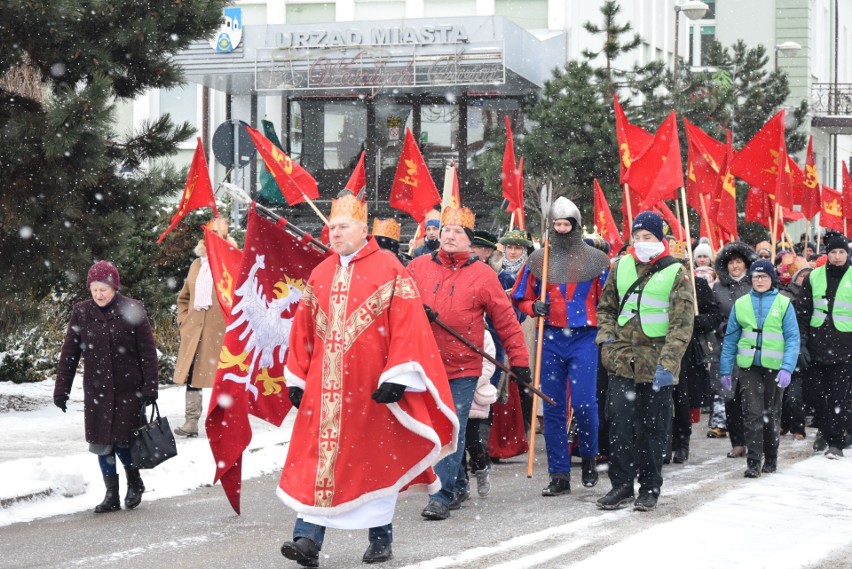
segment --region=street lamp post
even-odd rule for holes
[[[774,68],[776,72],[779,70],[778,56],[779,52],[786,57],[793,57],[800,51],[802,47],[799,43],[792,41],[787,41],[775,46],[774,61]]]
[[[690,20],[694,20],[702,18],[710,8],[706,3],[696,0],[689,0],[681,4],[675,4],[675,24],[674,47],[674,60],[673,71],[675,82],[677,82],[678,68],[679,27],[679,16],[681,12]]]

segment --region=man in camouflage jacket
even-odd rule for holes
[[[655,508],[662,483],[661,473],[667,433],[672,417],[672,389],[677,380],[681,361],[692,335],[694,319],[694,292],[690,271],[670,256],[662,218],[653,212],[641,212],[632,226],[634,245],[612,268],[598,304],[598,332],[596,341],[601,347],[601,361],[610,376],[605,411],[609,424],[610,462],[609,475],[613,489],[597,502],[601,509],[619,509],[633,503],[635,510],[647,511]],[[640,486],[638,498],[634,501],[633,484],[638,472]]]

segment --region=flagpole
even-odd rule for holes
[[[320,218],[324,222],[325,226],[329,224],[328,220],[309,197],[303,193],[302,194],[308,204]]]
[[[633,219],[634,219],[632,209],[632,203],[630,195],[629,185],[626,182],[624,185],[625,196],[627,200],[627,210],[628,214],[629,226],[632,227]]]
[[[691,245],[691,237],[688,216],[688,212],[686,204],[686,198],[685,189],[682,185],[681,189],[681,202],[683,209],[684,220],[683,225],[686,235],[686,248],[688,257],[691,276],[692,276],[691,281],[693,290],[694,310],[695,315],[699,314],[697,299],[697,292],[694,271],[694,262],[693,251]]]
[[[700,204],[705,225],[709,234],[709,239],[712,254],[715,259],[716,253],[716,249],[713,244],[714,238],[712,228],[707,212],[703,194],[698,192],[699,196]]]
[[[776,230],[778,221],[779,209],[779,205],[776,200],[774,207],[773,218],[771,225],[770,233],[772,256],[774,260],[776,253]]]
[[[515,216],[516,212],[514,210],[511,214],[509,224],[509,226],[508,230],[511,231],[512,231],[514,224]]]

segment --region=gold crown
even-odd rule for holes
[[[678,259],[686,259],[686,245],[684,241],[680,241],[672,239],[669,243],[670,254],[674,257]]]
[[[475,222],[475,215],[469,208],[463,207],[457,208],[449,206],[444,209],[441,218],[441,225],[458,225],[473,230]]]
[[[367,224],[367,208],[366,203],[363,203],[351,193],[346,193],[340,197],[332,200],[331,211],[328,219],[338,218],[337,217],[354,219],[355,220]]]
[[[400,240],[401,229],[399,223],[393,218],[380,219],[376,218],[373,222],[372,234],[377,237],[384,237],[398,241]]]

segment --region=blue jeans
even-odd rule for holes
[[[455,452],[446,456],[435,465],[434,469],[441,483],[441,489],[438,493],[431,495],[430,499],[436,500],[446,505],[450,504],[456,493],[464,489],[463,483],[459,478],[459,471],[462,458],[465,451],[465,433],[470,410],[472,404],[478,377],[465,377],[452,380],[449,382],[459,426],[458,444]]]
[[[298,538],[306,538],[311,539],[320,549],[322,545],[326,528],[322,526],[305,521],[301,518],[297,518],[293,533],[294,540]],[[392,534],[392,523],[386,525],[369,529],[368,536],[370,542],[387,543],[392,543],[393,539]]]
[[[597,379],[598,348],[595,343],[597,328],[589,327],[571,329],[546,326],[544,334],[542,351],[541,390],[556,402],[556,406],[544,405],[544,435],[548,459],[549,474],[565,474],[571,471],[567,425],[568,405],[567,396],[569,379],[571,401],[578,427],[580,443],[580,456],[586,458],[594,458],[598,452],[598,435],[599,421],[596,395]]]

